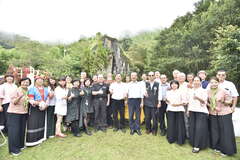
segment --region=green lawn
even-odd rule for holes
[[[223,157],[218,153],[216,153],[210,149],[204,150],[197,154],[193,154],[191,151],[192,149],[190,145],[186,144],[182,146],[175,144],[168,144],[166,137],[147,135],[144,132],[142,136],[138,136],[136,133],[134,136],[129,135],[129,129],[125,134],[121,132],[114,133],[112,129],[108,129],[107,133],[99,132],[96,133],[92,136],[88,136],[84,134],[81,138],[77,138],[70,135],[65,139],[57,138],[50,139],[46,141],[38,146],[28,148],[23,151],[22,154],[17,157],[12,156],[8,154],[8,150],[7,145],[0,147],[0,160],[9,160],[13,159],[24,160],[161,160],[166,160],[164,159],[173,160],[240,160],[240,143],[236,144],[238,145],[238,154],[232,157]],[[239,142],[240,138],[236,139]]]

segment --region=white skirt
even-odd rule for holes
[[[65,104],[60,104],[56,103],[55,108],[55,114],[65,116],[67,113],[67,105]]]

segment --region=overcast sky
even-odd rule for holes
[[[77,40],[82,36],[90,36],[94,35],[98,32],[114,37],[120,37],[127,33],[135,34],[141,31],[157,29],[170,26],[176,18],[194,10],[194,4],[199,0],[0,0],[0,31],[15,33],[27,36],[34,40],[45,41],[52,41],[69,42]]]

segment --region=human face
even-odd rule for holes
[[[160,72],[156,71],[158,72],[155,72],[155,78],[159,79],[160,77]]]
[[[132,73],[131,74],[131,80],[133,81],[137,81],[137,74],[138,73],[134,72]]]
[[[98,81],[99,83],[103,83],[104,82],[104,78],[103,75],[98,75]]]
[[[126,83],[130,82],[130,77],[128,76],[126,76]]]
[[[98,78],[95,74],[93,77],[93,82],[97,82]]]
[[[22,88],[26,89],[30,84],[29,80],[28,79],[23,81],[22,81],[20,85],[21,85]]]
[[[51,85],[55,85],[56,81],[57,80],[51,79],[49,79],[49,82]]]
[[[59,84],[62,88],[63,87],[65,86],[66,82],[67,81],[61,80],[60,79]]]
[[[155,77],[155,76],[153,72],[149,72],[148,77],[149,75],[149,80],[152,81],[154,81]]]
[[[161,81],[164,85],[167,81],[167,79],[166,75],[161,75],[160,79],[161,77]]]
[[[121,75],[119,74],[117,74],[115,78],[115,79],[118,83],[121,82]]]
[[[191,83],[192,81],[193,83],[194,76],[190,74],[191,75],[187,75],[187,81]]]
[[[221,82],[223,82],[226,78],[226,72],[218,72],[217,75],[218,80]]]
[[[69,83],[71,83],[72,79],[71,77],[67,76],[66,78],[66,82]]]
[[[178,77],[177,75],[179,83],[181,83],[185,82],[186,78],[187,77],[183,74],[178,74]]]
[[[178,85],[176,83],[172,83],[171,86],[172,89],[174,90],[178,89]]]
[[[81,79],[86,79],[87,75],[86,72],[81,72],[81,77],[80,75]]]
[[[219,82],[213,79],[211,79],[210,82],[210,88],[214,89],[217,88],[218,88]]]
[[[44,82],[43,79],[39,78],[36,80],[36,84],[39,86],[42,86]]]
[[[13,77],[9,76],[7,77],[6,78],[6,82],[9,83],[13,83],[14,79]]]
[[[193,81],[193,84],[194,88],[199,88],[201,86],[201,82],[199,78],[197,77],[195,77]]]
[[[206,78],[206,74],[204,73],[199,73],[198,76],[203,80],[207,79]]]
[[[78,88],[80,84],[79,81],[74,81],[73,84],[73,86],[77,88],[77,86]]]
[[[141,77],[144,82],[145,80],[146,82],[147,78],[146,74],[142,74],[142,77]]]

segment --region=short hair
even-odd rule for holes
[[[21,85],[21,82],[27,80],[29,81],[29,87],[31,84],[31,79],[27,77],[23,78],[22,77],[19,81],[19,85]]]
[[[201,70],[196,74],[199,75],[200,73],[204,73],[206,76],[207,74],[205,70]]]
[[[170,83],[170,86],[172,89],[171,85],[173,84],[177,84],[178,85],[178,89],[180,85],[178,81],[174,80],[173,79]]]
[[[220,72],[222,72],[226,73],[226,71],[221,69],[222,70],[218,70],[217,73]]]
[[[219,82],[218,78],[214,76],[212,77],[211,77],[209,81],[214,80],[218,82]]]
[[[192,75],[194,78],[195,74],[193,73],[188,73],[187,76],[190,75]]]
[[[88,78],[87,77],[84,81],[84,86],[86,82],[89,81],[90,81],[90,86],[92,83],[92,79]]]

